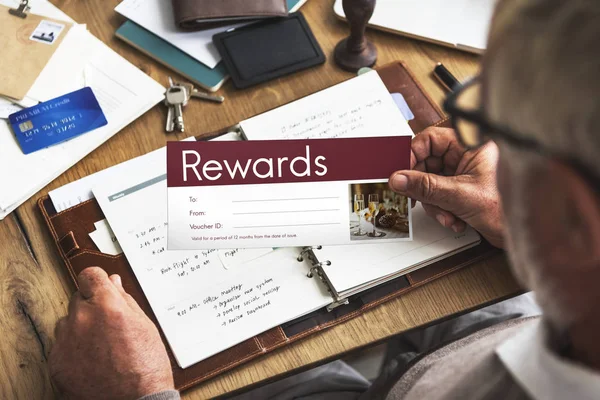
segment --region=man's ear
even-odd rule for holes
[[[543,178],[546,196],[541,197],[537,196],[538,201],[550,203],[550,207],[540,206],[542,210],[551,211],[550,215],[538,215],[537,218],[543,218],[548,224],[551,220],[556,225],[551,228],[546,224],[546,228],[559,234],[553,242],[559,255],[553,251],[549,251],[560,259],[564,257],[570,258],[572,267],[589,265],[595,261],[600,261],[600,200],[599,191],[574,168],[562,162],[550,160],[547,165],[547,176]],[[546,190],[551,186],[553,190]]]

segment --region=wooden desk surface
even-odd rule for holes
[[[227,97],[223,106],[192,100],[185,111],[187,133],[167,136],[164,132],[165,110],[162,106],[155,107],[38,193],[0,223],[0,388],[0,399],[21,399],[54,398],[46,362],[54,337],[54,323],[66,313],[69,298],[74,289],[70,283],[36,205],[36,200],[51,190],[105,168],[164,146],[167,140],[177,140],[229,126],[243,119],[330,86],[354,76],[335,67],[331,56],[335,44],[347,34],[347,26],[335,18],[332,11],[333,0],[309,0],[302,10],[328,58],[325,65],[242,91],[235,91],[229,82],[220,92]],[[517,293],[519,289],[501,256],[472,266],[387,303],[364,315],[245,365],[188,391],[185,397],[191,399],[207,398],[226,393],[297,370],[318,364],[407,330]],[[442,101],[443,92],[430,76],[431,69],[440,60],[461,79],[477,73],[478,58],[468,54],[376,31],[369,31],[368,35],[378,48],[380,65],[396,60],[405,60],[435,101]],[[176,75],[115,38],[113,33],[124,20],[113,11],[119,0],[86,1],[52,0],[52,2],[80,23],[86,23],[90,31],[135,65],[158,81],[166,85],[168,75]]]

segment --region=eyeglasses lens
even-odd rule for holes
[[[468,147],[476,147],[482,144],[483,140],[480,128],[477,124],[459,117],[455,121],[457,131],[465,145]],[[472,111],[477,112],[480,108],[480,85],[476,83],[464,88],[456,99],[456,106],[460,109],[467,111]]]

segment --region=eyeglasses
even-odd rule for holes
[[[493,123],[486,117],[481,104],[481,81],[479,75],[459,87],[457,90],[448,95],[444,103],[444,108],[447,113],[450,114],[453,126],[460,140],[464,146],[470,149],[479,147],[484,144],[489,140],[497,139],[501,139],[519,147],[536,150],[544,147],[533,139],[530,139],[518,134],[506,127]]]
[[[473,149],[481,146],[490,140],[498,140],[503,141],[512,146],[537,153],[543,156],[561,161],[573,167],[595,187],[600,189],[600,178],[592,172],[579,160],[569,155],[555,151],[540,143],[536,140],[523,134],[518,133],[503,125],[490,121],[483,110],[481,99],[481,80],[478,76],[463,84],[446,98],[443,106],[445,111],[450,115],[453,127],[461,143],[468,149]]]

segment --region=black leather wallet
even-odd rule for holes
[[[306,21],[301,13],[294,13],[287,17],[254,24],[213,36],[213,40],[224,61],[236,88],[244,88],[320,64],[325,63],[325,56]]]

